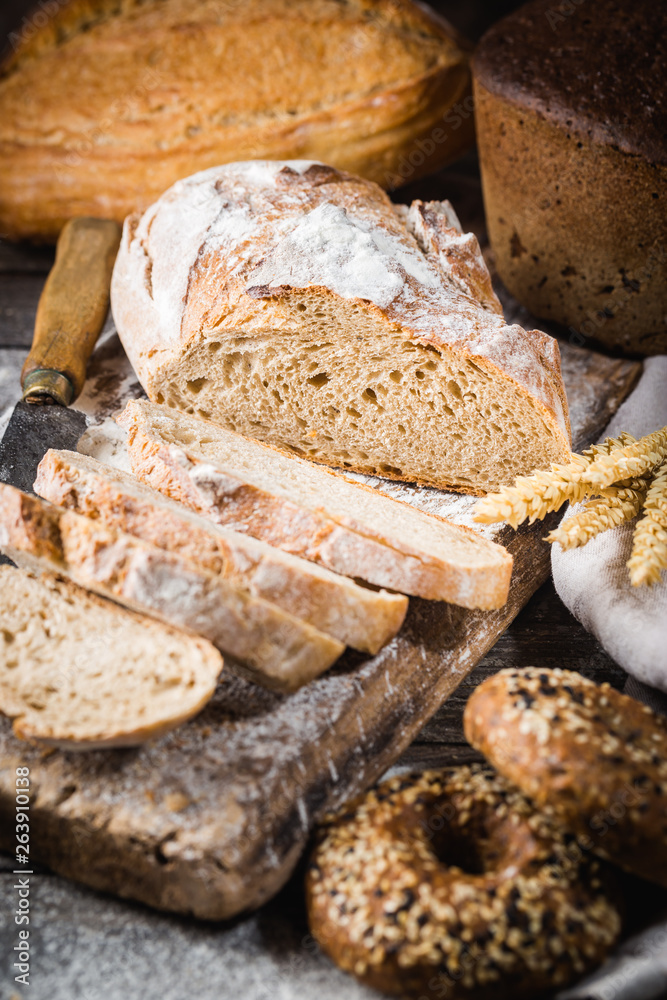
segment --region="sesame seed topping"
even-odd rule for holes
[[[476,766],[392,778],[368,793],[323,825],[313,857],[320,879],[307,878],[309,917],[313,934],[333,960],[365,982],[386,989],[389,981],[410,992],[425,991],[434,976],[444,976],[470,990],[511,975],[534,978],[536,985],[565,985],[579,968],[587,969],[602,958],[620,933],[619,915],[607,896],[592,855],[581,850],[572,858],[572,838],[534,807],[514,786],[488,768]],[[370,862],[380,854],[385,874],[381,881]],[[367,905],[352,909],[362,896]],[[452,987],[447,997],[460,996]]]

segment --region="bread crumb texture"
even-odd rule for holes
[[[429,202],[395,207],[377,185],[313,161],[253,162],[221,166],[179,182],[141,217],[128,218],[112,281],[112,308],[121,340],[150,399],[185,411],[315,461],[368,474],[481,494],[522,474],[569,455],[569,425],[557,341],[540,332],[506,324],[475,236],[464,234],[449,203]]]
[[[208,642],[145,619],[53,577],[36,578],[18,569],[6,566],[0,568],[0,710],[14,720],[13,729],[17,737],[75,749],[89,749],[105,746],[133,746],[162,734],[195,715],[213,694],[223,661],[218,653]]]
[[[474,608],[498,608],[506,602],[512,569],[512,556],[501,546],[466,528],[433,514],[429,514],[339,474],[174,409],[145,401],[131,400],[117,420],[128,430],[128,450],[133,472],[145,482],[221,524],[229,525],[343,574],[403,592]]]

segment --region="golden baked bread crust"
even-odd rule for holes
[[[487,679],[470,697],[464,715],[465,737],[509,780],[515,783],[537,806],[579,837],[582,848],[595,852],[639,876],[667,887],[667,724],[648,707],[604,684],[599,686],[576,672],[564,670],[544,670],[534,668],[506,669]]]
[[[479,494],[542,466],[569,458],[569,424],[557,342],[545,334],[505,323],[475,237],[462,233],[451,205],[434,202],[395,207],[377,185],[320,163],[256,161],[223,165],[178,182],[140,218],[128,216],[113,276],[110,300],[119,335],[148,397],[319,462],[368,474]]]
[[[408,0],[251,0],[221,4],[216,0],[71,0],[8,59],[0,74],[0,228],[13,237],[54,238],[67,217],[83,213],[122,220],[130,211],[143,210],[173,182],[198,170],[237,159],[306,157],[323,159],[392,187],[450,161],[472,141],[472,108],[461,104],[470,93],[467,45],[441,18]]]

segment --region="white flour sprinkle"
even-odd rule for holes
[[[437,272],[427,264],[420,252],[395,236],[364,220],[352,217],[344,208],[325,202],[307,213],[291,232],[268,254],[266,260],[251,272],[247,279],[247,286],[264,285],[275,287],[287,284],[293,287],[323,286],[331,289],[343,297],[366,299],[385,309],[400,294],[406,291],[404,272],[427,287],[435,288],[441,282]]]
[[[469,274],[487,274],[477,244],[460,231],[457,216],[447,203],[414,204],[407,213],[384,204],[377,188],[312,161],[253,161],[212,168],[175,185],[142,217],[132,238],[125,239],[117,260],[111,301],[133,302],[134,325],[139,314],[141,322],[125,346],[136,369],[156,373],[184,350],[191,333],[182,328],[188,297],[208,282],[221,312],[257,287],[325,288],[344,298],[364,300],[382,310],[390,323],[400,325],[413,339],[491,361],[500,371],[530,391],[552,411],[565,430],[565,420],[557,389],[557,359],[552,340],[543,334],[507,325],[501,315],[478,300]],[[205,322],[215,321],[210,312]]]

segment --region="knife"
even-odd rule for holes
[[[81,392],[85,381],[87,364],[105,321],[108,310],[111,275],[121,236],[121,229],[114,221],[83,217],[68,220],[58,239],[55,261],[44,286],[38,305],[32,346],[23,368],[21,378],[23,397],[13,411],[0,445],[0,482],[10,483],[27,492],[32,492],[37,466],[49,448],[74,450],[86,427],[85,414],[68,408]]]

